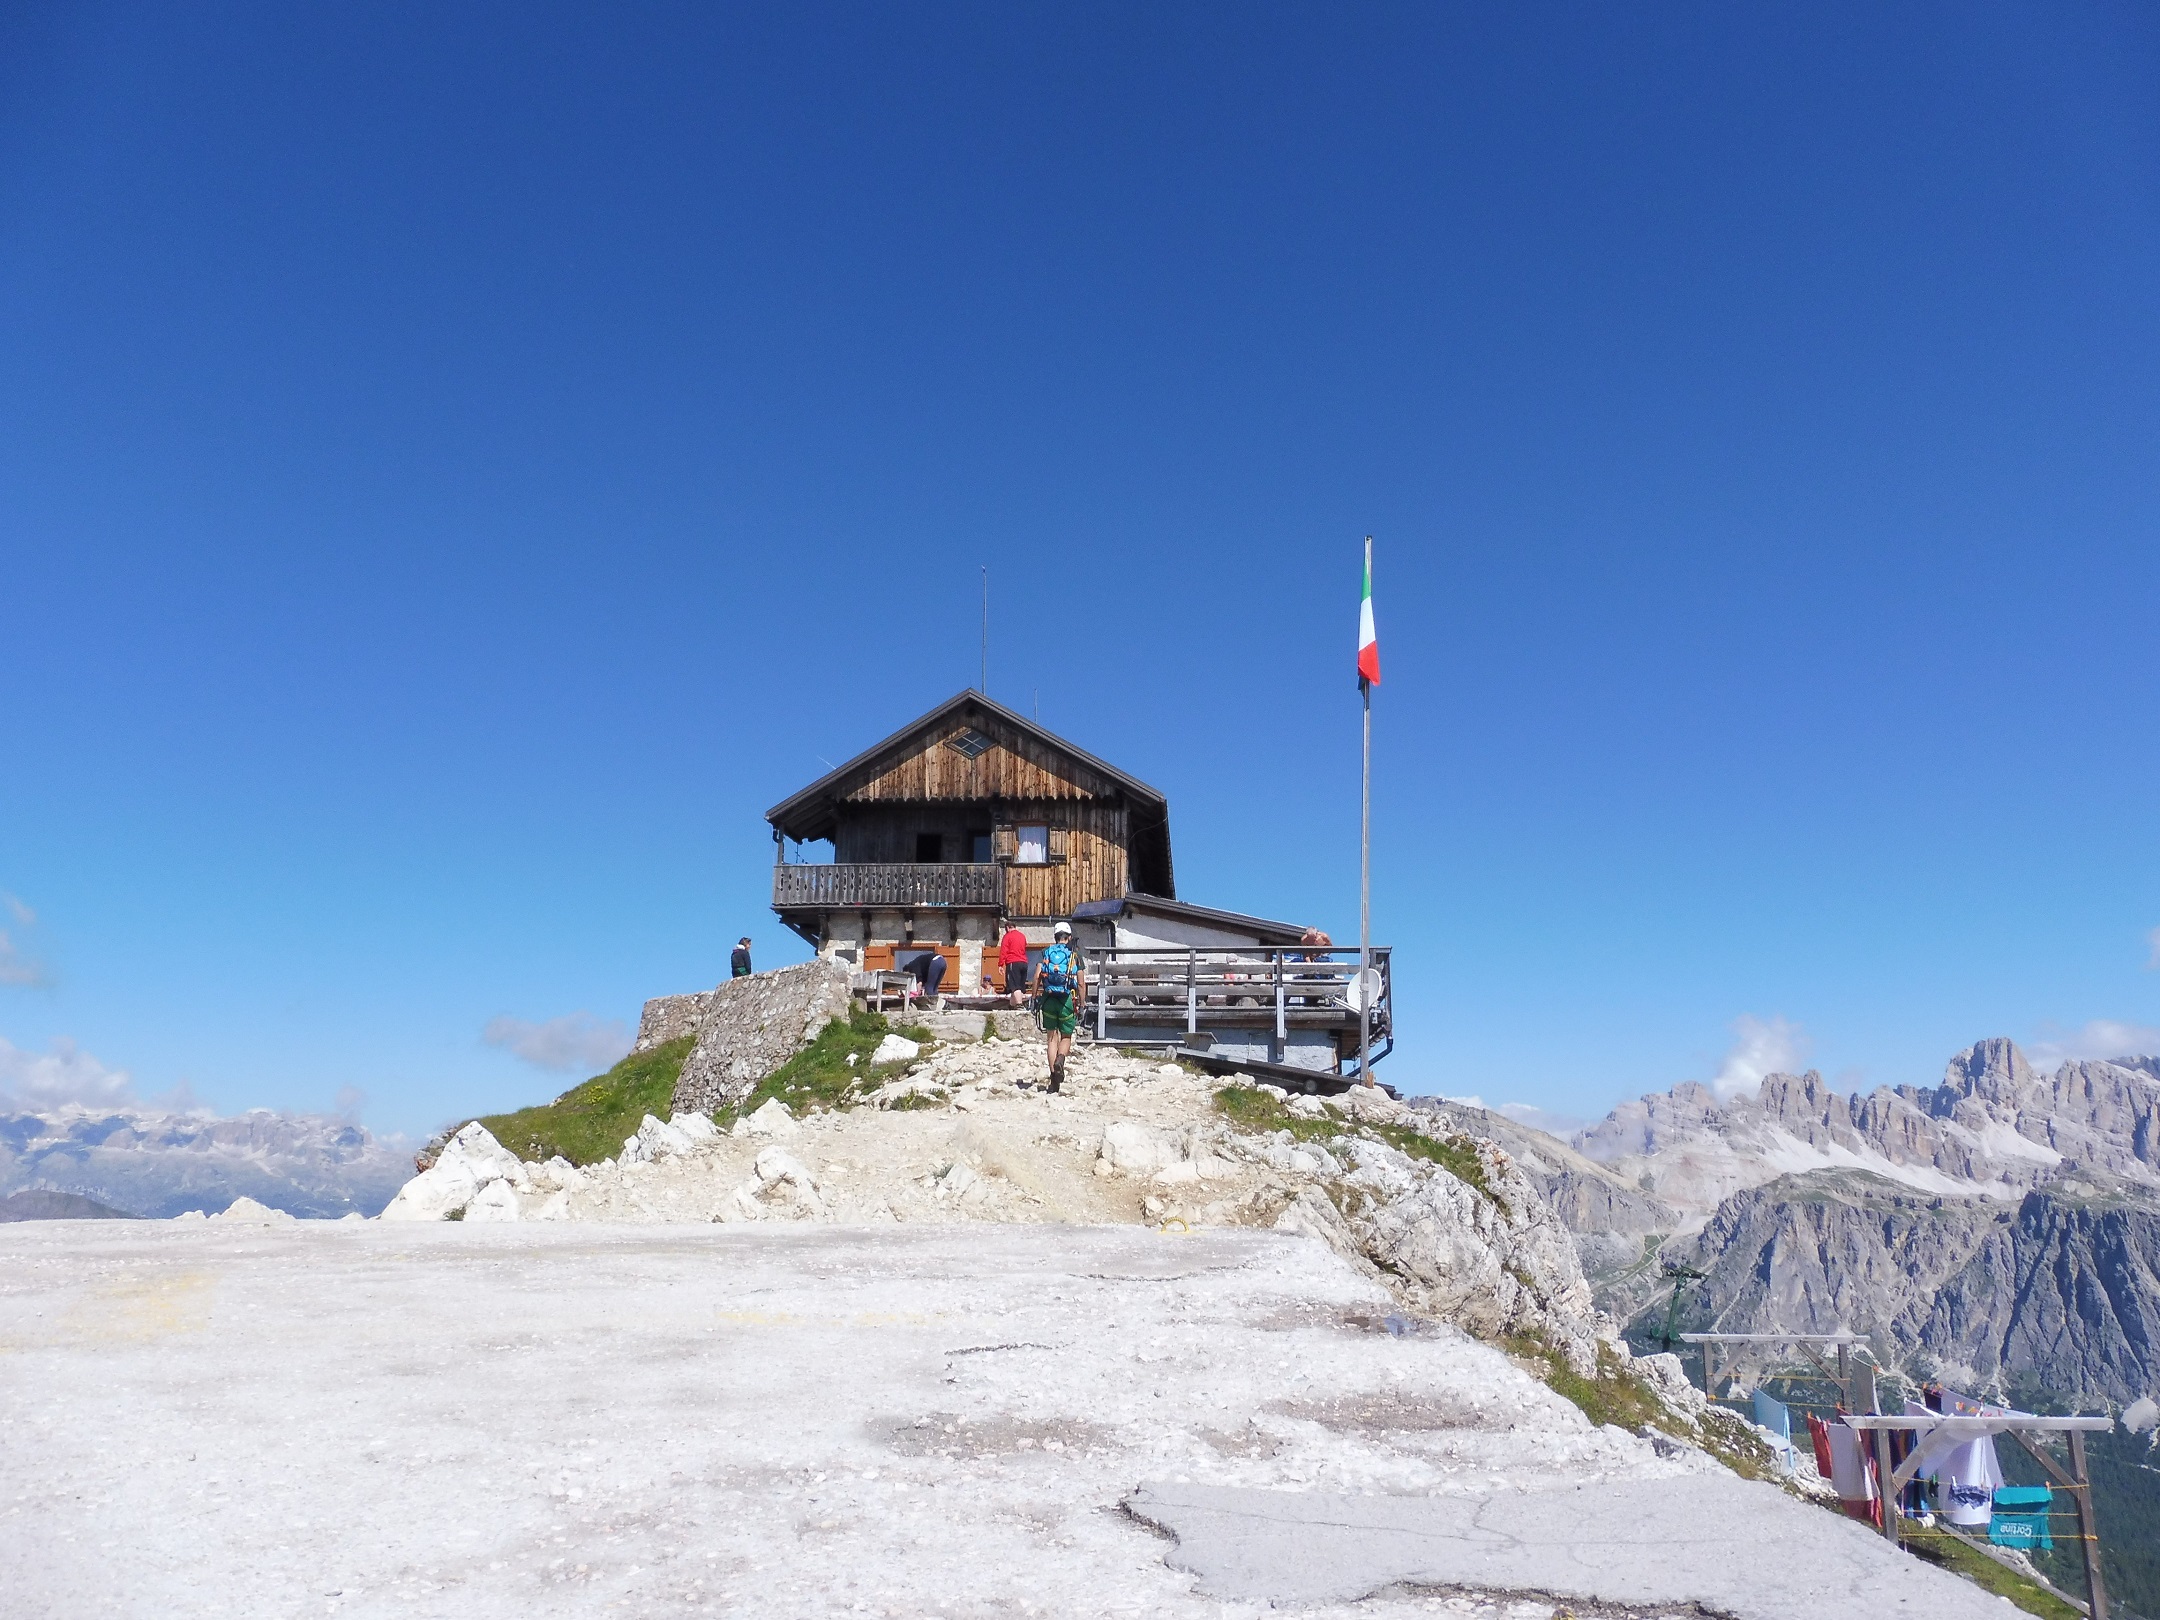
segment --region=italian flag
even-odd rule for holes
[[[1371,540],[1366,541],[1365,562],[1359,621],[1358,670],[1361,683],[1380,684],[1381,678],[1372,602],[1371,561]]]

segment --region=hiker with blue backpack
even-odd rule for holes
[[[1065,1060],[1071,1051],[1086,993],[1084,972],[1071,944],[1072,928],[1062,921],[1053,928],[1053,942],[1041,957],[1033,983],[1037,1001],[1038,1020],[1045,1033],[1049,1069],[1048,1092],[1061,1091]]]

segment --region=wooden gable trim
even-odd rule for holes
[[[987,721],[932,736],[891,762],[885,770],[836,797],[836,802],[854,804],[896,801],[1041,801],[1115,798],[1116,786],[1071,758]],[[990,739],[990,746],[972,758],[950,746],[952,738],[969,729]]]
[[[844,800],[896,797],[894,776],[909,761],[942,747],[947,738],[972,724],[998,745],[981,757],[1001,752],[1057,779],[1063,786],[1059,791],[1038,796],[1060,798],[1123,798],[1150,811],[1150,822],[1165,821],[1168,806],[1162,793],[977,692],[963,692],[766,812],[768,821],[789,838],[811,839],[831,836],[834,807]],[[964,757],[948,748],[943,751],[957,763]],[[872,795],[871,784],[885,782]]]

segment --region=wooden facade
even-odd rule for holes
[[[1040,934],[1084,904],[1140,893],[1174,896],[1166,801],[1160,793],[976,692],[954,698],[767,812],[784,855],[776,872],[774,906],[784,921],[825,953],[846,955],[865,968],[889,965],[894,948],[949,946],[957,952],[961,989],[979,981],[981,948],[1006,919]],[[831,863],[789,864],[783,859],[788,841],[831,843]]]

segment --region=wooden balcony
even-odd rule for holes
[[[1005,895],[1005,867],[997,864],[899,863],[838,863],[834,864],[782,864],[775,867],[773,907],[778,911],[883,908],[916,909],[955,908],[1003,910]]]

